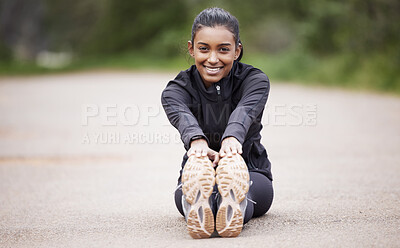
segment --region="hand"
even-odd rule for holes
[[[214,168],[215,167],[218,165],[219,159],[219,153],[209,148],[208,145],[207,141],[204,139],[199,139],[192,141],[190,144],[190,148],[187,153],[188,156],[194,155],[197,157],[207,156],[213,163]]]
[[[242,154],[242,146],[238,140],[234,137],[227,137],[222,141],[221,148],[219,153],[221,158],[225,156],[231,157],[233,156],[231,155]]]

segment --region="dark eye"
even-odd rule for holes
[[[202,51],[206,51],[209,49],[207,47],[203,46],[199,47],[199,50]]]
[[[231,50],[227,47],[223,47],[219,49],[223,52],[228,52]]]

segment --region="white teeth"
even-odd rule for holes
[[[215,72],[219,71],[221,68],[212,68],[206,67],[208,71]]]

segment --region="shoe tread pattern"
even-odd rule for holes
[[[202,157],[198,158],[194,156],[190,156],[184,167],[182,175],[182,190],[186,200],[191,206],[188,214],[187,225],[189,234],[194,238],[209,238],[214,231],[214,217],[208,200],[212,193],[215,182],[215,171],[210,160],[206,157]],[[202,218],[199,215],[199,211],[203,211]]]
[[[249,189],[249,175],[247,166],[242,157],[238,154],[231,157],[225,157],[220,160],[219,165],[216,171],[216,182],[218,185],[219,192],[222,198],[216,219],[216,228],[219,235],[223,237],[235,237],[239,235],[243,227],[244,213],[242,213],[240,206],[241,202],[246,199],[246,195]],[[232,213],[228,213],[229,205],[232,209]],[[231,193],[232,192],[235,198],[232,198]]]

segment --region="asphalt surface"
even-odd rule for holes
[[[275,196],[271,210],[265,216],[249,221],[238,238],[226,239],[217,237],[204,240],[193,240],[187,233],[184,220],[176,210],[172,199],[181,160],[184,150],[176,131],[170,126],[160,105],[160,93],[174,74],[111,72],[89,72],[73,74],[44,76],[0,78],[0,247],[400,247],[400,98],[393,96],[300,86],[272,81],[270,96],[264,116],[263,143],[268,151],[273,168]]]

